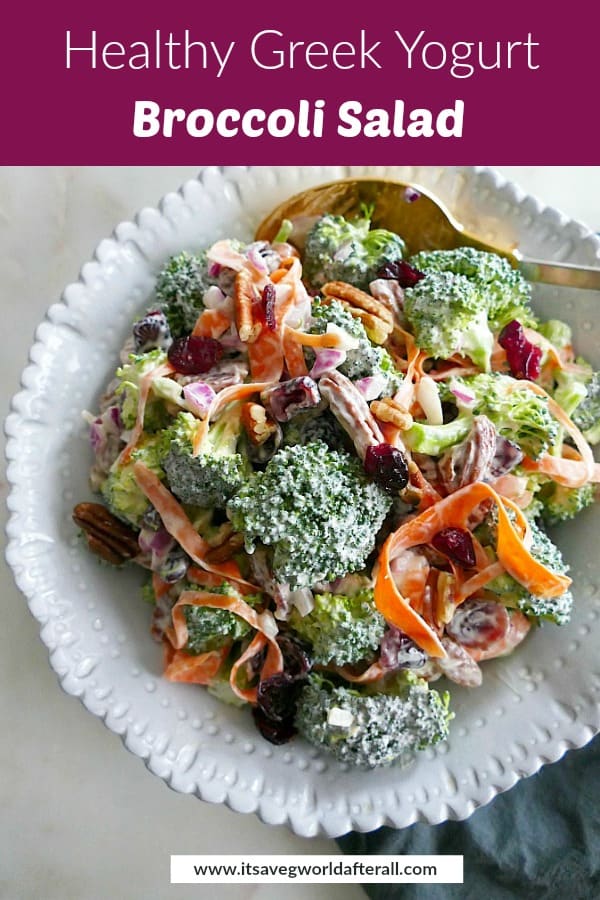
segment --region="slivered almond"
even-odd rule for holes
[[[254,287],[250,273],[245,269],[241,269],[236,276],[234,286],[234,304],[236,325],[240,340],[245,343],[254,343],[261,332],[261,324],[254,322],[252,311],[255,294]]]
[[[409,429],[413,423],[413,417],[406,409],[391,398],[383,398],[385,399],[373,401],[370,405],[371,412],[381,421],[390,423],[394,425],[402,431]]]

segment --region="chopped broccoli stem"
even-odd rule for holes
[[[473,417],[465,412],[452,421],[442,425],[432,425],[416,422],[402,435],[403,440],[407,447],[415,452],[427,454],[431,456],[439,456],[447,449],[463,440],[469,433],[473,424]]]

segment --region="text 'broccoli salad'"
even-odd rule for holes
[[[371,227],[367,213],[353,220],[325,214],[312,226],[301,257],[282,232],[273,243],[227,240],[170,258],[159,273],[148,310],[134,325],[97,415],[89,417],[94,462],[90,480],[104,505],[80,503],[74,512],[92,550],[111,563],[135,562],[150,573],[144,595],[152,604],[152,635],[164,648],[166,679],[202,685],[223,702],[249,707],[264,738],[278,745],[298,734],[343,761],[368,768],[402,761],[448,737],[450,695],[431,686],[441,675],[464,687],[481,684],[483,661],[511,653],[535,625],[568,622],[572,603],[567,565],[543,527],[571,520],[592,503],[599,474],[590,445],[600,441],[599,375],[573,351],[569,326],[559,321],[538,322],[530,306],[530,287],[503,257],[469,248],[423,252],[407,259],[403,237]]]

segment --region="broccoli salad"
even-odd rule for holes
[[[278,745],[299,735],[346,763],[368,768],[403,762],[447,737],[452,716],[449,693],[434,686],[439,677],[469,688],[482,683],[482,662],[511,653],[535,626],[568,623],[572,604],[567,564],[544,528],[567,522],[591,505],[600,474],[590,446],[600,441],[599,374],[574,352],[569,325],[557,320],[539,322],[530,305],[530,286],[503,257],[466,247],[407,255],[403,237],[371,226],[368,210],[355,219],[326,214],[315,221],[299,254],[287,222],[273,242],[221,240],[197,252],[176,254],[162,267],[146,312],[135,324],[96,415],[88,415],[93,456],[91,483],[101,502],[79,504],[74,514],[93,552],[112,564],[136,563],[149,573],[143,596],[151,605],[151,635],[163,646],[165,678],[204,687],[222,702],[249,707],[263,738]]]

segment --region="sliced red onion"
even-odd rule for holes
[[[205,416],[216,396],[215,392],[209,384],[200,381],[198,382],[193,382],[184,386],[183,393],[189,411],[201,418]]]
[[[258,245],[250,245],[246,252],[247,259],[256,270],[261,274],[269,274],[269,268],[262,254]]]
[[[455,396],[462,406],[469,407],[474,407],[476,400],[475,394],[466,387],[453,379],[450,381],[448,386],[451,393]]]
[[[104,430],[101,417],[91,422],[90,429],[90,441],[92,449],[96,455],[97,454],[105,440]]]
[[[408,203],[412,203],[421,198],[421,193],[417,190],[411,186],[407,186],[404,193],[404,200]]]
[[[320,378],[323,374],[336,368],[345,362],[347,355],[346,350],[341,350],[326,348],[319,348],[315,350],[315,362],[309,374],[311,378],[316,379]]]
[[[208,309],[219,309],[223,306],[224,302],[230,300],[217,285],[213,285],[206,290],[203,296],[203,304]]]
[[[217,262],[212,262],[208,268],[208,273],[210,278],[216,278],[223,267]]]
[[[314,408],[320,404],[321,400],[318,387],[315,381],[307,376],[301,376],[281,383],[265,392],[260,396],[269,404],[273,417],[280,422],[287,422],[297,414],[305,410]]]
[[[138,536],[138,543],[141,550],[145,553],[150,553],[164,556],[173,542],[171,535],[162,527],[156,531],[149,528],[142,528]]]
[[[96,463],[102,472],[108,472],[112,464],[118,456],[120,451],[120,443],[123,438],[121,433],[122,423],[119,406],[110,406],[101,415],[90,422],[90,443],[96,459]]]
[[[355,386],[367,401],[371,401],[379,398],[387,387],[387,379],[382,375],[374,375],[365,377],[354,382]]]
[[[409,636],[391,624],[382,639],[380,647],[380,663],[386,669],[392,670],[400,668],[405,668],[409,669],[422,667],[427,661],[427,654],[415,644]]]

